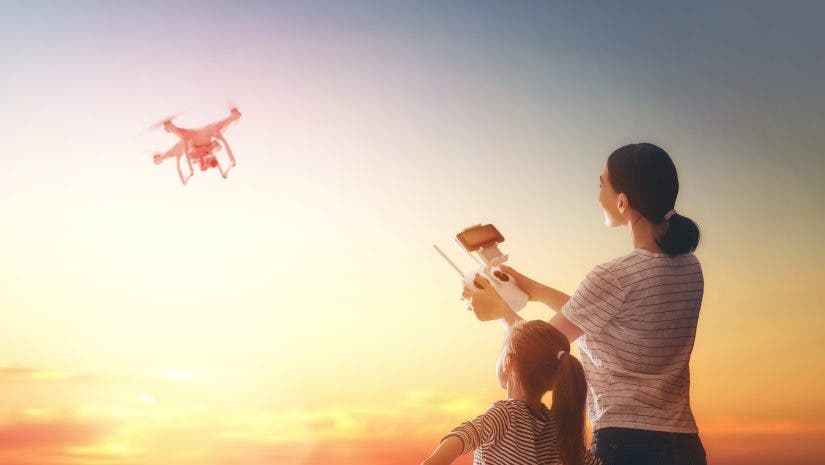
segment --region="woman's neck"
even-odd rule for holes
[[[641,249],[656,253],[662,253],[663,251],[656,242],[655,238],[660,236],[667,224],[658,225],[654,225],[648,220],[639,214],[637,214],[629,220],[629,224],[633,245],[635,249]]]

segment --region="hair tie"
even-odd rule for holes
[[[664,216],[664,219],[667,221],[676,213],[675,209],[671,209],[671,210],[667,212]]]
[[[567,352],[562,350],[557,353],[557,359],[560,360],[561,360],[562,355]]]

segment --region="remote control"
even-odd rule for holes
[[[482,276],[488,280],[496,291],[513,311],[517,312],[525,307],[529,299],[528,295],[518,287],[514,279],[501,270],[499,266],[509,259],[507,255],[501,253],[496,244],[504,241],[503,237],[492,224],[472,226],[461,231],[455,238],[472,260],[479,265],[478,269],[466,274],[439,248],[434,245],[437,251],[462,277],[460,293],[465,289],[476,290],[481,288],[474,282],[476,276]],[[472,253],[476,251],[483,261],[481,263]]]

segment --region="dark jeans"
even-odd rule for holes
[[[593,434],[592,452],[603,461],[604,465],[707,465],[705,451],[697,434],[675,433],[623,428],[607,427],[598,430]]]

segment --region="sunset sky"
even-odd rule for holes
[[[452,239],[469,224],[493,222],[507,239],[502,247],[516,269],[570,294],[593,266],[632,250],[628,229],[606,229],[597,200],[599,175],[611,151],[630,142],[649,141],[665,147],[676,163],[682,185],[675,209],[700,224],[705,293],[691,368],[691,402],[711,464],[819,464],[825,451],[825,294],[823,287],[825,154],[825,4],[810,2],[686,2],[681,6],[637,2],[632,6],[537,2],[209,2],[1,2],[0,7],[0,133],[2,140],[0,188],[0,465],[420,463],[448,430],[504,397],[493,371],[503,335],[498,324],[478,322],[459,299],[459,278],[431,248],[436,243],[468,271],[471,263]],[[182,187],[172,161],[156,166],[150,156],[176,143],[170,133],[141,131],[167,115],[184,111],[177,124],[193,128],[226,116],[229,101],[244,114],[225,134],[239,162],[225,181],[215,170],[197,174]],[[532,303],[522,315],[549,320],[552,311]]]

